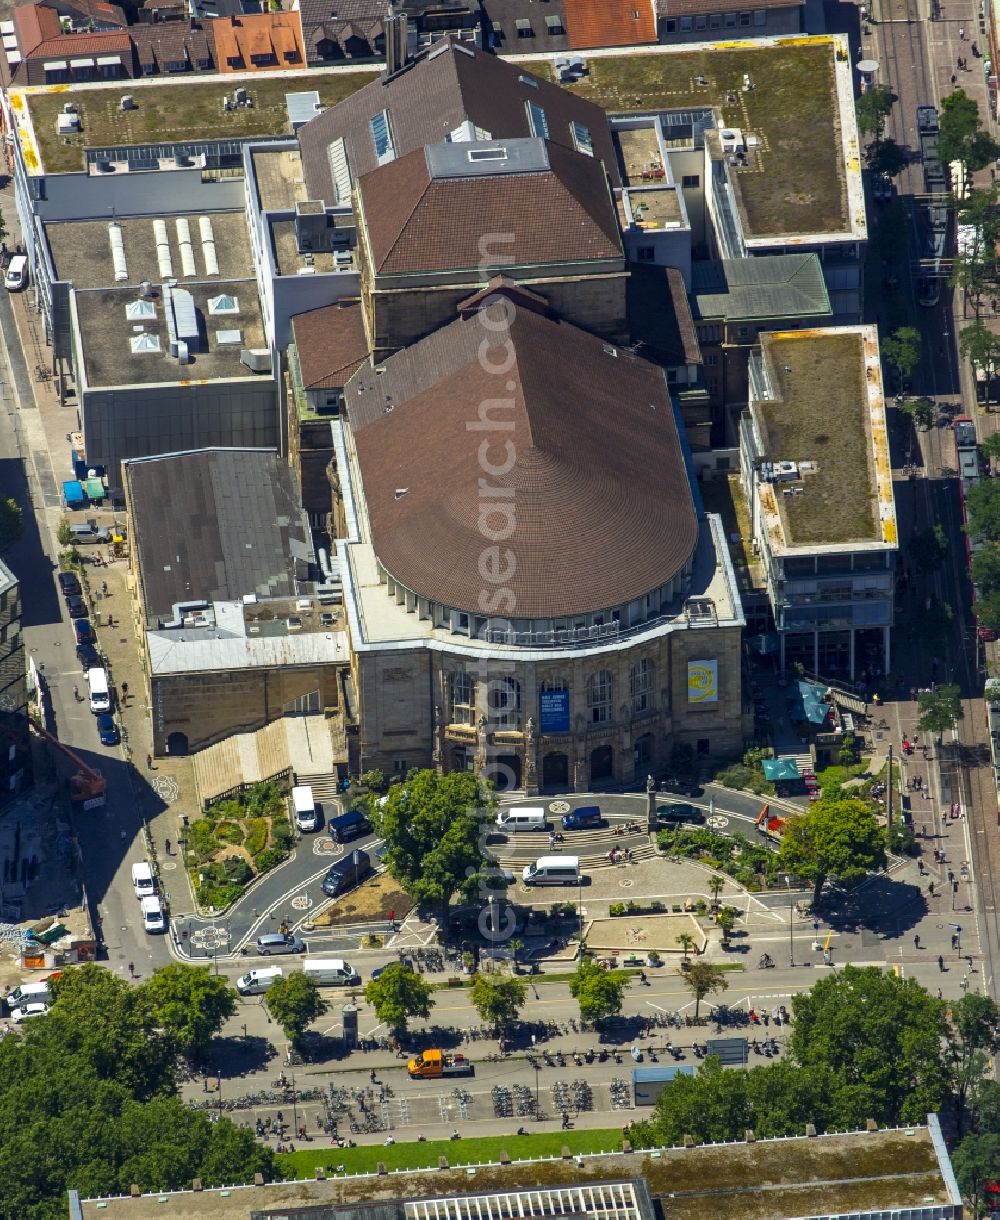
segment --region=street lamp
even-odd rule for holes
[[[794,952],[793,925],[794,908],[791,887],[791,878],[790,874],[786,873],[785,878],[788,887],[789,899],[789,964],[791,968],[795,966]]]
[[[539,1094],[539,1067],[536,1062],[534,1067],[536,1083],[535,1088],[535,1099],[536,1103],[535,1114],[536,1121],[541,1121]]]

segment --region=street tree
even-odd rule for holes
[[[804,1067],[828,1068],[833,1073],[839,1090],[854,1091],[854,1103],[879,1123],[891,1125],[921,1121],[927,1113],[938,1111],[950,1095],[950,1074],[942,1049],[947,1033],[944,1004],[913,979],[886,973],[879,968],[846,966],[818,981],[809,992],[793,997],[790,1051],[793,1061]]]
[[[322,997],[314,981],[300,971],[294,971],[274,982],[264,995],[264,1003],[272,1018],[279,1024],[291,1044],[296,1045],[309,1025],[327,1012],[329,1008],[327,1001]]]
[[[859,131],[862,136],[871,136],[876,144],[882,140],[886,121],[891,113],[893,102],[892,91],[886,84],[877,84],[855,100],[856,117]]]
[[[985,380],[985,403],[989,405],[993,380],[1000,365],[1000,338],[985,326],[981,321],[977,321],[959,332],[959,353],[969,361],[974,380],[978,383],[978,376],[980,372]]]
[[[884,832],[868,803],[855,799],[830,799],[825,796],[803,813],[789,818],[783,832],[779,852],[779,868],[810,881],[814,885],[813,904],[819,904],[826,881],[831,878],[850,884],[858,881],[885,864],[885,843]]]
[[[902,391],[919,364],[921,341],[920,333],[915,327],[904,326],[896,329],[893,333],[882,340],[881,347],[883,359],[891,365],[895,371],[900,392]]]
[[[992,150],[997,147],[989,135],[982,131],[982,122],[977,102],[966,94],[964,90],[959,89],[942,99],[939,109],[939,155],[943,164],[961,160],[974,172],[985,167],[997,154]]]
[[[968,515],[968,533],[993,542],[1000,541],[1000,480],[986,478],[968,490],[966,504]]]
[[[724,906],[717,912],[716,919],[716,925],[720,929],[722,941],[724,945],[728,944],[737,921],[738,913],[735,908],[728,906]]]
[[[951,1036],[947,1044],[947,1054],[951,1071],[958,1133],[962,1133],[967,1117],[970,1099],[989,1074],[991,1057],[1000,1047],[998,1032],[1000,1014],[992,998],[974,993],[967,993],[951,1006],[950,1015]]]
[[[236,994],[223,976],[211,973],[209,968],[179,963],[173,963],[156,970],[138,989],[146,998],[157,1024],[173,1039],[179,1051],[186,1056],[197,1058],[207,1051],[212,1039],[237,1009]]]
[[[983,442],[981,446],[981,450],[984,461],[991,463],[1000,459],[1000,430],[990,434]]]
[[[483,853],[484,827],[492,823],[496,803],[492,791],[471,772],[457,771],[442,775],[430,769],[410,774],[405,783],[392,785],[383,805],[373,805],[372,812],[376,828],[386,841],[385,859],[389,872],[418,904],[433,911],[445,925],[449,903],[456,892],[470,899],[480,890],[491,865]]]
[[[911,418],[916,426],[928,429],[934,424],[936,410],[934,402],[925,396],[912,399],[908,399],[901,404],[902,411]]]
[[[71,524],[68,519],[64,517],[60,520],[56,534],[57,540],[60,546],[65,547],[71,546],[73,539]]]
[[[942,650],[954,633],[954,615],[950,605],[942,601],[933,600],[929,606],[920,608],[913,621],[912,628],[914,636],[918,639],[925,650],[933,655]]]
[[[909,158],[903,149],[892,138],[883,138],[876,143],[872,143],[866,150],[866,159],[868,167],[874,174],[892,178],[897,176],[909,163]]]
[[[0,555],[19,541],[22,536],[23,528],[22,510],[12,497],[0,498]]]
[[[386,966],[378,977],[368,982],[365,988],[365,998],[372,1006],[379,1020],[388,1026],[394,1037],[399,1038],[406,1033],[409,1019],[413,1017],[429,1018],[434,1002],[430,984],[409,966],[396,962]]]
[[[980,597],[989,595],[1000,591],[1000,546],[995,542],[986,542],[973,556],[970,571],[972,579],[976,586]]]
[[[918,573],[925,575],[938,571],[941,567],[948,551],[948,541],[946,532],[939,523],[927,529],[915,531],[911,538],[909,549],[910,557]]]
[[[695,1000],[695,1020],[700,1016],[700,1002],[710,995],[721,993],[728,989],[728,980],[725,972],[718,966],[706,961],[694,961],[687,969],[680,972],[683,981]]]
[[[951,1161],[962,1196],[970,1202],[972,1217],[981,1217],[990,1213],[990,1201],[986,1185],[1000,1178],[1000,1134],[990,1132],[982,1134],[972,1134],[965,1137],[952,1154]]]
[[[676,936],[676,941],[682,950],[683,960],[688,961],[691,950],[695,947],[696,943],[695,939],[690,933],[682,932]]]
[[[498,1033],[507,1028],[516,1021],[526,999],[526,987],[524,982],[518,978],[492,973],[477,972],[473,979],[470,995],[471,1001],[482,1020]]]
[[[628,983],[628,976],[622,971],[606,969],[586,959],[581,962],[569,981],[570,994],[578,1001],[582,1020],[599,1022],[621,1012],[624,990]]]
[[[949,728],[953,728],[958,721],[964,718],[964,710],[961,704],[961,693],[959,687],[953,684],[942,684],[931,690],[918,693],[918,708],[919,716],[917,727],[919,731],[940,735]]]

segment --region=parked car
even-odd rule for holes
[[[103,713],[97,716],[97,724],[100,740],[103,745],[110,746],[117,745],[121,737],[113,716],[109,713]]]
[[[5,288],[10,292],[17,292],[22,291],[27,287],[29,275],[27,256],[18,253],[11,258],[6,270],[4,280]]]
[[[152,895],[141,899],[141,906],[144,928],[147,933],[161,933],[166,931],[166,918],[163,906],[158,896]]]
[[[96,635],[92,626],[88,619],[84,618],[76,618],[73,624],[78,645],[88,644],[93,645]]]
[[[77,595],[81,595],[81,588],[78,578],[74,572],[63,571],[58,573],[58,581],[60,589],[64,596]]]
[[[84,672],[88,672],[91,669],[101,667],[101,660],[100,655],[93,643],[77,644],[76,655],[82,666]]]
[[[66,598],[66,603],[69,615],[72,619],[88,617],[89,611],[86,603],[81,595],[71,595]]]
[[[673,803],[656,806],[656,821],[659,826],[670,826],[682,824],[702,824],[705,820],[704,814],[696,807],[687,803]]]
[[[302,953],[306,951],[306,945],[302,940],[292,934],[278,932],[261,935],[257,940],[256,945],[258,953],[262,956],[267,956],[275,954],[287,954]]]
[[[10,1018],[13,1024],[19,1024],[30,1018],[45,1015],[49,1010],[49,1004],[42,1002],[32,1002],[11,1010]]]
[[[875,177],[873,191],[876,201],[883,202],[887,202],[892,198],[893,188],[891,179],[887,175],[881,174]]]

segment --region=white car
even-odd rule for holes
[[[166,931],[166,916],[160,899],[155,895],[142,898],[141,902],[144,930],[148,933],[161,933]]]
[[[32,1002],[12,1010],[10,1018],[13,1024],[17,1025],[30,1018],[44,1015],[48,1013],[49,1009],[49,1005],[43,1002]]]

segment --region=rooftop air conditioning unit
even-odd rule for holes
[[[257,373],[271,373],[271,356],[268,348],[262,349],[242,349],[240,356],[241,363],[251,371]]]
[[[125,112],[137,109],[139,109],[134,99],[133,95],[122,95],[120,99],[120,111]]]

